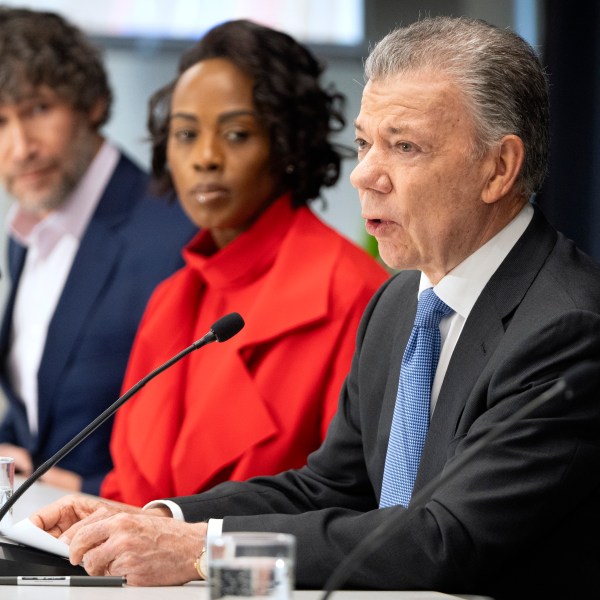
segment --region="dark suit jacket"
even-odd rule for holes
[[[10,343],[10,327],[15,296],[27,251],[13,240],[9,241],[9,267],[12,283],[0,332],[0,383],[9,401],[9,408],[0,428],[0,441],[14,443],[29,450],[37,467],[52,455],[118,397],[132,341],[148,298],[156,285],[184,263],[179,252],[196,230],[177,204],[147,196],[148,176],[125,156],[121,157],[84,235],[50,325],[38,375],[39,397],[39,435],[31,436],[24,407],[7,380],[6,361]],[[84,491],[97,493],[102,479],[112,466],[109,451],[110,423],[106,423],[62,460],[58,466],[80,473],[84,480]]]
[[[594,597],[600,584],[600,400],[598,387],[570,401],[560,398],[548,403],[499,437],[449,483],[434,492],[424,507],[414,511],[387,544],[365,557],[347,579],[349,588],[420,589],[485,594],[498,598]],[[358,344],[351,370],[342,390],[339,408],[322,447],[309,457],[307,468],[245,483],[227,483],[199,496],[177,499],[188,521],[224,516],[224,530],[260,530],[290,532],[298,537],[297,581],[300,586],[319,587],[342,558],[375,527],[399,517],[406,509],[398,507],[377,510],[401,359],[415,315],[419,272],[402,272],[384,285],[367,308],[358,333]],[[586,359],[600,360],[600,269],[562,236],[558,235],[537,211],[529,227],[484,289],[465,324],[444,379],[423,454],[415,489],[420,489],[493,426],[551,386],[566,369]]]

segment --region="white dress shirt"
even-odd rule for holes
[[[27,248],[26,260],[20,277],[14,305],[11,329],[10,348],[7,361],[8,375],[12,386],[25,405],[30,429],[35,434],[38,430],[38,383],[37,376],[50,322],[55,311],[85,231],[119,159],[119,151],[105,141],[77,186],[63,205],[42,219],[22,210],[16,201],[11,207],[7,221],[10,235],[19,243]]]
[[[527,202],[517,216],[490,240],[442,278],[434,288],[435,293],[455,312],[442,319],[440,326],[442,342],[439,360],[432,386],[431,396],[430,413],[433,414],[437,400],[451,357],[468,316],[484,288],[526,229],[533,217],[533,207]],[[425,275],[421,274],[419,293],[432,285]]]

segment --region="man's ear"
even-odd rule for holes
[[[97,130],[104,119],[107,108],[107,100],[104,98],[99,98],[92,106],[89,111],[89,122],[93,129]]]
[[[491,204],[504,197],[509,194],[514,187],[523,164],[525,152],[523,141],[517,136],[512,134],[504,136],[497,147],[492,151],[490,159],[491,163],[491,174],[482,192],[482,200],[486,203]]]

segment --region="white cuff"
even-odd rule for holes
[[[221,535],[222,531],[223,523],[223,519],[208,519],[207,536],[207,546],[209,543],[215,537]]]
[[[163,506],[169,509],[171,513],[173,518],[179,521],[185,521],[182,510],[179,505],[172,501],[168,500],[157,500],[147,503],[143,508],[143,510],[160,506]]]

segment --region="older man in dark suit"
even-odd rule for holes
[[[41,511],[33,520],[71,543],[71,561],[84,563],[90,573],[126,574],[133,585],[175,583],[197,578],[193,562],[214,531],[262,530],[294,533],[298,539],[297,582],[302,586],[321,586],[338,563],[375,527],[408,516],[392,538],[370,555],[365,555],[348,577],[348,585],[355,588],[461,591],[507,598],[592,597],[599,586],[600,408],[598,386],[569,402],[557,397],[505,432],[407,515],[412,495],[454,463],[484,435],[548,389],[571,367],[600,357],[600,268],[548,224],[530,200],[544,178],[548,140],[547,79],[532,48],[512,32],[467,19],[430,18],[390,33],[375,48],[366,63],[367,82],[355,127],[359,162],[351,177],[358,190],[368,231],[377,237],[382,258],[401,272],[384,285],[367,308],[358,335],[354,360],[325,442],[302,469],[243,483],[227,483],[200,495],[157,502],[144,513],[74,496]],[[160,538],[162,550],[151,557],[144,548]]]

